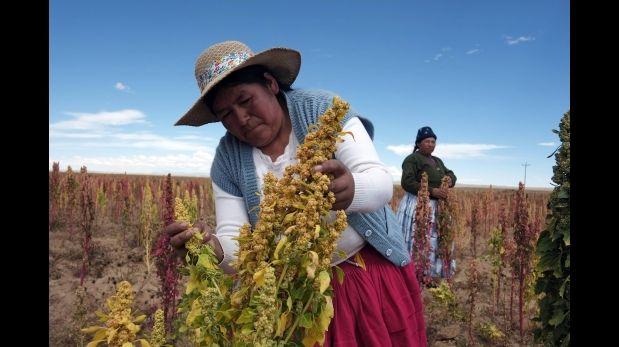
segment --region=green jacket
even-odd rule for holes
[[[407,156],[402,165],[402,170],[401,185],[404,190],[408,192],[416,195],[419,189],[421,180],[421,173],[426,172],[428,176],[428,184],[429,188],[440,188],[442,178],[447,174],[451,179],[451,187],[455,186],[456,177],[452,171],[446,168],[441,159],[435,156],[431,156],[437,163],[436,167],[432,166],[428,159],[417,151]]]

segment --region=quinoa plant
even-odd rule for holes
[[[477,253],[476,249],[477,239],[479,235],[479,232],[481,228],[482,212],[480,208],[480,203],[477,201],[473,201],[469,225],[471,230],[471,245],[470,245],[472,253],[472,257],[475,258],[477,257]]]
[[[187,245],[187,269],[189,280],[179,308],[185,316],[180,331],[189,332],[197,346],[282,346],[302,344],[306,346],[322,345],[333,314],[331,279],[333,275],[330,265],[339,235],[347,227],[346,214],[340,210],[333,216],[330,210],[335,200],[334,194],[329,191],[330,176],[313,170],[315,166],[331,158],[342,135],[341,120],[348,110],[348,104],[336,97],[332,106],[319,118],[319,126],[313,125],[297,151],[298,163],[287,167],[283,177],[279,180],[271,173],[265,174],[262,198],[257,222],[253,227],[247,224],[240,229],[238,259],[232,264],[238,272],[233,276],[223,274],[211,248],[201,242],[202,234],[196,233]],[[337,272],[338,280],[342,280],[343,272]]]
[[[64,211],[64,221],[68,227],[69,233],[72,234],[75,232],[74,226],[76,223],[74,214],[78,207],[79,202],[78,195],[79,184],[71,167],[72,166],[68,166],[67,171],[65,176],[64,185],[65,200],[63,205]]]
[[[473,345],[473,321],[475,313],[476,301],[477,295],[479,291],[480,275],[478,269],[477,259],[473,258],[469,264],[467,271],[467,285],[469,294],[468,299],[468,311],[467,320],[468,330],[469,344]]]
[[[514,267],[514,271],[518,280],[519,306],[519,326],[521,339],[523,338],[524,330],[524,299],[526,278],[530,275],[532,257],[534,250],[534,243],[533,234],[529,224],[528,205],[526,198],[524,185],[520,181],[517,197],[516,225],[514,231],[514,242],[516,246]]]
[[[416,267],[416,277],[420,284],[425,285],[429,284],[432,279],[428,272],[430,267],[428,255],[429,251],[429,238],[432,225],[432,210],[430,204],[428,185],[428,179],[427,174],[423,171],[420,187],[417,196],[417,203],[415,211],[413,238],[412,256]]]
[[[84,279],[88,270],[87,268],[89,261],[91,250],[92,227],[95,217],[95,213],[93,191],[91,184],[91,180],[88,175],[86,167],[84,165],[80,171],[81,190],[80,209],[80,226],[83,238],[82,241],[83,252],[82,261],[82,267],[80,275],[80,285],[83,285]]]
[[[180,278],[180,274],[177,269],[178,263],[173,247],[170,243],[170,237],[167,233],[162,232],[158,239],[153,253],[156,259],[155,263],[161,287],[160,290],[166,325],[166,330],[170,332],[173,319],[176,315],[176,302],[178,295],[178,283]],[[172,178],[168,173],[164,186],[164,224],[166,226],[174,222],[174,200],[172,186]]]
[[[498,294],[500,290],[500,282],[501,272],[503,264],[503,255],[505,251],[503,244],[503,235],[500,227],[493,230],[488,241],[488,252],[486,257],[489,261],[492,267],[492,273],[491,271],[492,281],[492,287],[496,290],[497,296],[497,300],[491,300],[493,304],[493,313],[496,312],[496,308],[498,305]]]
[[[140,229],[140,244],[144,247],[145,251],[144,260],[147,267],[147,272],[150,273],[151,265],[151,256],[152,242],[155,231],[159,228],[158,213],[156,204],[154,204],[152,195],[149,184],[146,184],[144,188],[143,198],[140,210],[139,231]]]
[[[438,203],[437,224],[438,235],[437,248],[437,256],[443,259],[443,270],[446,278],[450,281],[452,276],[451,271],[451,266],[452,252],[457,223],[456,216],[456,209],[453,189],[449,188],[451,180],[448,176],[443,176],[440,187],[443,189],[447,189],[448,195],[446,199],[440,199]]]
[[[464,314],[461,309],[456,295],[451,285],[446,280],[441,280],[439,285],[433,288],[429,288],[428,290],[432,297],[432,301],[430,303],[431,307],[438,309],[442,313],[441,317],[446,317],[451,320],[460,321],[464,319]]]
[[[483,341],[491,343],[497,343],[505,338],[505,334],[494,324],[490,322],[483,322],[477,326],[477,330],[479,335]]]
[[[570,111],[563,115],[558,130],[553,130],[559,137],[561,144],[557,150],[555,156],[556,164],[553,168],[553,181],[556,185],[549,199],[545,227],[537,241],[536,253],[539,257],[537,268],[539,275],[535,289],[537,294],[540,294],[539,304],[539,313],[534,320],[539,324],[534,333],[536,340],[546,345],[569,346],[570,342],[570,250],[571,246],[570,237]]]
[[[53,226],[57,223],[60,206],[61,180],[60,182],[59,163],[57,162],[53,162],[52,167],[52,172],[49,179],[49,231],[51,231]]]
[[[145,319],[147,315],[142,315],[134,317],[132,313],[132,306],[134,299],[133,289],[130,283],[126,281],[123,281],[118,284],[116,294],[106,300],[107,305],[109,312],[105,313],[100,311],[96,312],[104,326],[93,326],[82,329],[82,333],[93,334],[92,340],[87,347],[94,347],[101,343],[106,343],[110,347],[133,347],[135,343],[139,343],[143,347],[149,346],[148,340],[142,339],[137,339],[137,335],[140,330],[140,325]]]

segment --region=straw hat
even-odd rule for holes
[[[296,78],[300,69],[301,59],[299,52],[288,48],[272,48],[256,54],[246,45],[238,41],[225,41],[211,46],[202,52],[195,63],[195,75],[200,91],[200,96],[190,109],[174,124],[196,126],[219,121],[202,100],[214,86],[231,73],[245,67],[253,65],[262,65],[269,69],[277,80],[285,84],[291,85]]]

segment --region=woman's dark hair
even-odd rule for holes
[[[279,102],[285,107],[286,103],[282,92],[292,90],[290,85],[280,82],[270,70],[261,65],[252,65],[245,68],[243,68],[232,73],[214,86],[203,99],[204,103],[211,109],[214,101],[214,97],[221,88],[233,86],[245,83],[258,83],[267,86],[267,80],[264,76],[264,73],[267,72],[274,76],[278,84],[280,91],[277,96]]]

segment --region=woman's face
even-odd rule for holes
[[[214,97],[212,109],[214,113],[228,131],[238,139],[255,147],[261,148],[267,146],[275,139],[282,129],[285,116],[284,111],[278,101],[277,97],[279,86],[272,75],[265,73],[267,84],[255,83],[245,83],[221,88]]]
[[[436,144],[436,140],[432,137],[422,140],[418,145],[419,149],[422,154],[429,155],[434,151]]]

